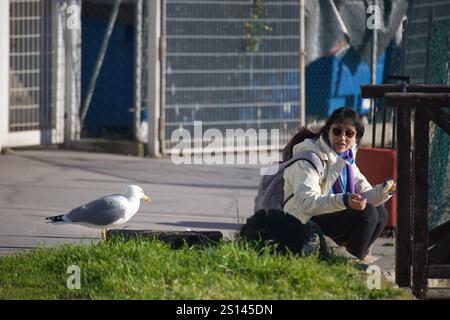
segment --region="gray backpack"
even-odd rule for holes
[[[323,163],[318,155],[311,151],[301,151],[294,154],[291,159],[280,163],[268,169],[268,173],[272,173],[263,176],[260,182],[257,194],[255,200],[254,212],[264,209],[268,210],[273,209],[283,210],[285,204],[295,195],[293,194],[289,195],[284,201],[284,177],[283,177],[285,169],[299,160],[306,160],[312,165],[322,178],[324,171]]]

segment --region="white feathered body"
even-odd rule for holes
[[[45,218],[51,223],[56,224],[66,224],[70,223],[92,228],[106,228],[111,226],[115,226],[123,224],[130,220],[138,211],[140,206],[140,200],[144,194],[141,188],[136,186],[130,186],[125,194],[118,194],[102,197],[79,207],[73,209],[65,214]]]

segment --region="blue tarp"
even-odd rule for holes
[[[369,109],[364,107],[360,97],[360,86],[364,84],[370,84],[371,78],[370,67],[360,55],[359,57],[354,50],[350,49],[342,58],[335,56],[327,56],[320,58],[308,65],[306,69],[306,115],[313,116],[327,117],[337,108],[344,106],[348,106],[353,108],[361,114],[369,113]],[[384,53],[378,57],[376,75],[377,83],[382,83],[384,74],[384,67],[386,54]]]

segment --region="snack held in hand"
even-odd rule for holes
[[[391,194],[396,192],[396,182],[394,180],[390,179],[389,179],[385,181],[383,189],[385,193]]]

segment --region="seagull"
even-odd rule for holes
[[[66,224],[70,223],[77,224],[92,228],[102,228],[102,239],[106,241],[106,229],[110,226],[120,225],[131,219],[137,212],[140,206],[140,199],[150,202],[150,197],[144,194],[143,189],[136,185],[129,185],[124,194],[115,194],[102,197],[92,201],[84,205],[74,208],[65,214],[48,217],[46,217],[47,223],[58,224]]]

